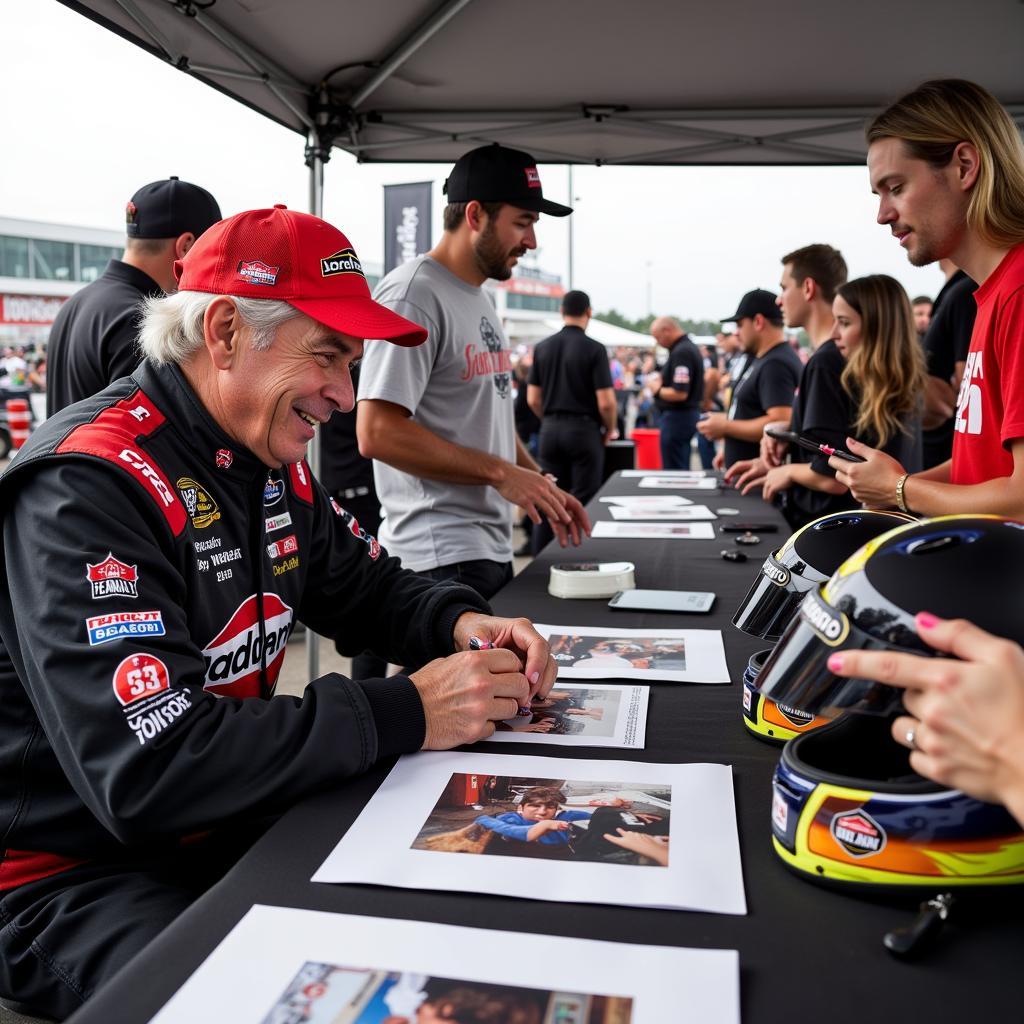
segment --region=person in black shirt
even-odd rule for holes
[[[561,486],[585,505],[596,493],[602,483],[605,443],[615,436],[617,407],[607,352],[603,345],[587,336],[585,331],[592,315],[590,300],[585,292],[574,290],[566,293],[562,301],[563,330],[536,345],[528,381],[527,398],[529,406],[540,419],[539,462],[543,471],[556,478]],[[553,538],[550,527],[545,521],[533,531],[532,544],[535,553]]]
[[[803,368],[793,406],[789,430],[842,449],[848,427],[856,417],[856,408],[840,381],[847,364],[832,339],[834,328],[833,303],[837,290],[847,280],[847,267],[841,253],[829,244],[815,243],[783,255],[778,302],[788,328],[804,328],[810,339],[813,352]],[[843,486],[814,476],[815,488],[794,483],[779,494],[783,514],[794,529],[829,513],[856,506],[856,502]],[[734,479],[741,492],[763,491],[764,477],[785,460],[799,464],[810,463],[815,454],[764,434],[761,440],[760,458],[734,463],[726,476],[727,482]]]
[[[664,316],[654,319],[650,329],[651,335],[659,345],[669,350],[669,356],[662,369],[661,384],[655,396],[655,402],[658,413],[662,467],[666,469],[690,469],[691,444],[697,428],[703,394],[704,363],[700,351],[674,318]]]
[[[948,278],[932,305],[932,317],[923,341],[928,373],[923,424],[923,468],[928,469],[943,463],[952,457],[954,412],[977,310],[974,294],[977,284],[948,260],[940,260],[939,265]]]
[[[222,217],[216,199],[203,188],[173,177],[141,187],[126,205],[126,247],[121,260],[111,260],[101,276],[71,297],[59,310],[51,329],[47,347],[47,416],[96,393],[118,379],[131,373],[142,360],[136,342],[142,299],[176,291],[174,263],[186,254],[200,234]]]
[[[786,341],[782,325],[783,319],[774,294],[766,290],[758,289],[744,295],[736,312],[724,320],[736,323],[741,345],[750,358],[740,379],[733,383],[731,404],[727,413],[711,413],[697,424],[700,433],[713,440],[725,438],[724,464],[727,469],[740,459],[754,459],[758,454],[763,427],[770,422],[789,425],[794,396],[803,366],[799,358]]]

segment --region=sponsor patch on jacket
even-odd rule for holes
[[[141,746],[174,724],[192,707],[191,697],[187,690],[170,688],[170,676],[164,661],[152,654],[140,653],[126,658],[118,665],[113,678],[113,692],[123,708],[127,723]]]
[[[272,691],[280,671],[293,619],[293,610],[274,593],[264,592],[262,596],[263,628],[259,627],[259,599],[255,593],[242,602],[221,630],[207,643],[202,652],[206,665],[205,689],[216,694],[241,698],[261,696],[260,671],[265,660],[267,686]]]
[[[218,469],[229,469],[233,463],[234,456],[232,451],[225,448],[220,448],[215,454],[215,464]]]
[[[135,600],[138,595],[137,589],[138,575],[137,565],[129,565],[116,558],[109,552],[107,558],[96,564],[86,563],[86,577],[91,586],[93,600],[115,597],[125,597]]]
[[[163,636],[166,632],[160,610],[121,612],[90,617],[85,620],[87,630],[89,645],[94,646],[117,641],[129,637]]]
[[[275,286],[280,267],[271,266],[260,260],[240,260],[237,265],[237,275],[248,283],[255,285],[270,286]]]
[[[206,489],[190,477],[179,477],[176,484],[187,512],[194,526],[198,529],[204,529],[221,518],[221,514],[215,501]]]
[[[263,502],[265,506],[274,505],[280,500],[284,493],[285,488],[284,481],[280,479],[268,478],[264,488]]]
[[[271,559],[278,559],[296,553],[299,548],[296,536],[293,534],[279,540],[274,541],[267,545],[267,553]]]
[[[292,492],[295,497],[309,505],[313,505],[313,496],[312,477],[308,467],[304,460],[286,466],[291,483]]]
[[[169,689],[169,675],[164,661],[153,655],[144,653],[129,656],[120,663],[114,673],[113,682],[114,693],[120,703],[126,705],[161,693]]]
[[[349,247],[338,251],[330,256],[321,259],[321,275],[326,278],[343,274],[356,274],[360,276],[364,276],[361,264],[353,249]]]
[[[270,516],[265,518],[265,529],[268,534],[291,525],[292,521],[290,513],[286,512],[275,516]]]
[[[684,384],[688,384],[690,381],[690,372],[688,367],[684,365],[679,365],[674,368],[673,377],[673,383],[677,385]]]
[[[830,831],[833,838],[849,855],[856,857],[866,857],[879,853],[884,848],[887,836],[884,830],[862,807],[834,815],[830,824]]]
[[[382,549],[374,536],[370,534],[361,527],[355,517],[350,513],[342,508],[338,512],[346,521],[353,536],[367,545],[370,558],[375,561],[379,558]]]
[[[345,512],[332,495],[329,500],[333,510],[337,516],[344,516],[347,514]]]

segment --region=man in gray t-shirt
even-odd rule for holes
[[[513,504],[522,507],[536,523],[547,517],[563,545],[589,531],[589,519],[579,502],[546,478],[514,434],[509,348],[492,302],[481,287],[488,278],[507,280],[519,257],[536,246],[534,227],[541,212],[564,217],[572,210],[544,199],[534,159],[527,154],[492,144],[467,153],[456,163],[444,186],[448,198],[442,238],[430,253],[395,269],[377,286],[375,299],[428,329],[426,344],[395,356],[394,346],[368,344],[361,366],[357,428],[361,452],[375,459],[375,480],[384,515],[380,533],[383,544],[409,568],[439,579],[459,579],[489,598],[511,577]]]

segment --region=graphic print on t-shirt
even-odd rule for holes
[[[957,403],[955,426],[956,432],[977,435],[982,434],[983,416],[982,388],[976,381],[984,380],[982,351],[973,351],[968,354]]]
[[[462,379],[468,382],[478,376],[492,375],[496,391],[501,399],[507,399],[511,392],[511,363],[509,351],[503,347],[501,337],[485,315],[480,321],[480,337],[483,344],[482,349],[472,343],[465,348],[466,367]]]

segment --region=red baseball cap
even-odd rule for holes
[[[315,216],[276,205],[270,209],[247,211],[219,221],[204,232],[184,257],[173,264],[179,290],[204,292],[249,298],[282,300],[333,330],[362,339],[383,339],[409,348],[424,342],[428,331],[373,300],[359,260],[348,239],[333,226]]]

